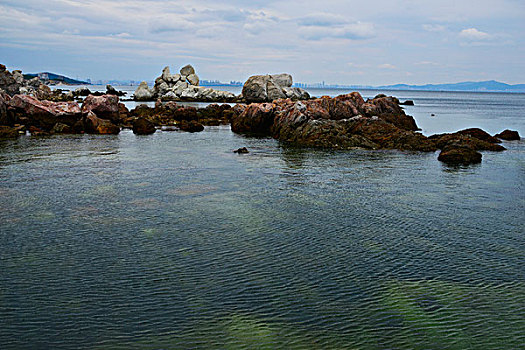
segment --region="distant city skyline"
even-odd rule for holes
[[[30,0],[3,0],[0,5],[0,61],[11,70],[20,69],[29,73],[48,71],[80,79],[152,81],[167,64],[173,72],[190,62],[202,79],[229,81],[245,81],[250,75],[286,72],[292,74],[295,82],[349,85],[369,85],[446,83],[495,80],[511,84],[525,83],[525,2],[516,0],[415,1],[411,0],[394,1],[378,0],[372,3],[357,1],[251,1],[227,0],[219,3],[210,1],[146,1],[124,0],[120,1]]]

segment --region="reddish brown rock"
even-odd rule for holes
[[[0,125],[0,139],[2,139],[17,138],[19,135],[19,130],[16,128],[8,126],[2,125]]]
[[[91,111],[90,110],[84,118],[83,122],[86,133],[99,134],[118,134],[121,128],[114,124],[110,120],[98,118],[96,114]]]
[[[480,163],[482,159],[482,155],[471,147],[461,144],[453,144],[444,148],[438,156],[438,160],[447,164],[454,165],[458,164],[467,165],[471,164]]]
[[[120,123],[120,115],[119,100],[118,96],[112,95],[104,95],[100,96],[88,95],[84,101],[82,107],[82,114],[86,116],[90,112],[95,113],[98,118],[103,119],[109,120],[116,124]]]
[[[195,132],[200,132],[204,130],[204,126],[196,121],[193,120],[187,121],[184,120],[179,123],[179,129],[183,131],[194,133]]]
[[[520,136],[518,132],[507,129],[500,133],[495,135],[494,137],[504,140],[508,141],[515,140],[520,140]]]
[[[438,149],[443,149],[448,146],[452,144],[459,144],[470,147],[475,150],[495,151],[497,152],[506,150],[506,148],[500,145],[478,139],[469,135],[465,135],[457,133],[453,133],[451,134],[437,134],[429,136],[429,140],[433,142]]]
[[[132,129],[134,134],[141,135],[147,135],[152,134],[156,132],[156,129],[154,124],[148,120],[144,118],[139,118],[141,119],[137,119],[133,122],[133,126]]]
[[[45,100],[41,101],[33,97],[25,95],[16,95],[10,99],[9,104],[18,116],[27,118],[30,125],[35,125],[45,130],[49,130],[57,123],[61,123],[69,125],[75,124],[81,117],[81,112],[80,108],[76,102],[53,102]]]
[[[478,128],[468,128],[470,129],[466,129],[458,131],[457,134],[465,135],[468,136],[479,139],[480,140],[492,143],[501,143],[501,141],[495,137],[492,136],[483,130]]]
[[[239,133],[268,134],[270,133],[270,129],[274,121],[274,112],[272,103],[252,103],[241,114],[232,118],[231,125],[232,131]]]

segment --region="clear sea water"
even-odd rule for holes
[[[229,127],[208,127],[202,133],[158,132],[149,136],[136,136],[127,129],[117,136],[71,135],[44,137],[25,137],[0,143],[0,349],[452,349],[525,349],[525,142],[504,142],[508,150],[502,153],[483,152],[483,163],[474,166],[448,167],[437,161],[437,154],[390,151],[333,151],[290,147],[270,138],[249,138],[232,133]],[[406,109],[427,134],[478,126],[492,133],[511,127],[525,134],[525,94],[453,93],[400,91],[388,93],[416,103]],[[245,145],[251,153],[239,156],[231,151]],[[331,91],[311,91],[315,95],[339,93]],[[373,97],[377,91],[361,91],[365,97]]]

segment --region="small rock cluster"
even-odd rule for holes
[[[243,98],[248,102],[271,102],[275,100],[289,98],[293,100],[304,100],[310,98],[309,94],[304,90],[300,88],[296,88],[292,87],[293,83],[292,75],[284,73],[283,74],[269,75],[258,75],[252,76],[247,80],[243,86],[242,93]]]
[[[187,65],[180,69],[180,73],[171,75],[169,65],[163,69],[161,76],[157,77],[153,88],[149,88],[146,82],[141,82],[134,94],[134,99],[138,101],[150,101],[159,98],[166,101],[184,100],[197,101],[233,101],[237,99],[236,95],[230,92],[199,86],[200,81],[194,69],[191,65]]]

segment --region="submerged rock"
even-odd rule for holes
[[[495,135],[493,136],[495,137],[504,140],[508,141],[515,140],[520,140],[520,136],[518,132],[519,131],[514,131],[507,129],[502,132]]]
[[[467,165],[471,164],[480,163],[482,159],[482,155],[471,147],[467,146],[463,144],[453,144],[446,147],[439,153],[438,160],[447,164],[452,164],[450,165],[458,164]]]
[[[204,130],[204,126],[198,122],[193,120],[189,121],[181,121],[179,125],[179,129],[183,131],[194,133],[195,132],[200,132]]]
[[[241,147],[243,148],[240,148],[236,150],[232,151],[235,153],[240,154],[245,154],[249,153],[248,149],[245,147]]]

